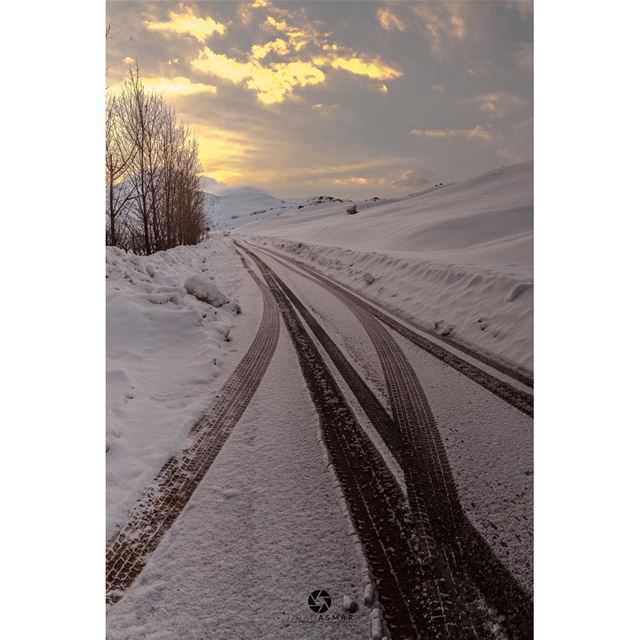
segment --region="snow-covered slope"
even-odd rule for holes
[[[297,205],[298,201],[290,199],[281,199],[273,196],[259,189],[250,186],[233,188],[227,187],[210,179],[201,178],[201,186],[205,196],[205,205],[210,226],[212,230],[224,230],[238,227],[257,218],[271,217]]]
[[[425,326],[436,327],[528,367],[532,367],[533,255],[533,168],[531,162],[501,168],[463,182],[444,186],[397,200],[359,202],[357,215],[345,215],[346,204],[334,202],[290,210],[277,217],[244,225],[241,233],[293,254],[379,301],[394,307]]]

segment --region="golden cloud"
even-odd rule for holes
[[[217,94],[217,87],[209,84],[194,82],[188,78],[180,76],[170,78],[157,76],[150,76],[141,78],[145,91],[159,93],[169,98],[205,93]],[[122,90],[122,83],[112,85],[111,90],[118,95]]]
[[[320,84],[324,82],[326,77],[322,70],[308,62],[298,61],[273,64],[269,66],[263,66],[257,59],[251,59],[247,62],[241,62],[222,54],[217,54],[205,47],[191,63],[192,68],[197,71],[222,78],[236,84],[245,83],[248,89],[255,91],[259,100],[264,104],[272,104],[281,102],[297,87]]]
[[[288,51],[287,43],[283,39],[279,38],[262,45],[253,45],[252,55],[246,62],[221,54],[216,53],[205,47],[191,63],[191,68],[198,72],[218,77],[236,84],[242,84],[251,90],[255,91],[260,102],[267,105],[283,102],[298,87],[318,85],[325,82],[326,76],[322,68],[327,67],[366,77],[380,82],[379,89],[383,94],[389,90],[381,81],[394,79],[401,76],[402,72],[384,63],[379,58],[368,58],[347,50],[341,54],[342,46],[326,44],[323,48],[327,54],[313,57],[310,61],[298,61],[275,63],[265,65],[262,61],[271,51],[284,56]]]
[[[382,62],[378,59],[374,58],[369,59],[353,54],[354,55],[318,58],[314,58],[314,62],[331,66],[332,68],[346,71],[358,75],[365,76],[375,80],[388,80],[403,76],[402,72]]]
[[[344,71],[377,81],[379,92],[387,93],[388,89],[384,82],[401,76],[402,72],[374,57],[367,57],[341,45],[327,43],[327,34],[320,34],[308,19],[304,10],[291,10],[258,1],[251,5],[245,4],[243,8],[269,7],[264,26],[269,30],[276,31],[279,36],[263,44],[254,44],[246,58],[217,53],[205,46],[191,62],[191,68],[195,71],[220,78],[255,91],[259,101],[267,105],[279,103],[292,95],[296,88],[322,84],[326,81],[325,68]],[[168,22],[146,22],[147,29],[176,34],[187,34],[202,42],[213,33],[226,34],[226,27],[209,16],[203,17],[195,14],[194,9],[185,5],[179,5],[179,9],[170,13]],[[299,52],[310,44],[322,49],[323,54],[290,61],[266,64],[264,60],[271,54],[282,56]],[[193,87],[182,86],[183,92],[193,89],[199,83],[194,83]],[[180,88],[176,87],[172,90],[179,94]]]
[[[427,130],[423,129],[412,129],[410,134],[421,137],[436,138],[457,137],[462,137],[468,139],[479,139],[487,141],[491,140],[491,134],[489,130],[477,124],[475,127],[468,129],[431,129]]]
[[[208,37],[215,33],[223,36],[226,32],[226,26],[210,17],[201,17],[195,14],[193,8],[186,6],[181,6],[181,13],[171,11],[169,14],[169,20],[164,22],[158,21],[146,21],[145,26],[152,31],[158,31],[192,36],[201,42],[205,42]]]
[[[285,35],[289,43],[293,48],[297,52],[311,43],[317,43],[317,35],[312,27],[308,25],[296,26],[291,25],[283,18],[277,21],[273,16],[269,15],[265,20],[265,24],[279,32]],[[285,10],[281,10],[281,14],[285,14]]]
[[[192,81],[187,77],[177,76],[172,78],[158,77],[143,78],[143,82],[146,89],[158,92],[168,97],[191,95],[201,93],[208,93],[217,94],[217,86]]]
[[[390,31],[394,29],[402,32],[405,30],[405,26],[403,22],[395,15],[391,11],[387,9],[379,9],[377,13],[377,17],[380,24],[385,30]]]
[[[264,59],[269,53],[273,52],[281,56],[288,54],[288,46],[286,42],[280,38],[276,39],[276,40],[268,42],[263,45],[253,45],[251,51],[253,57],[257,59]]]

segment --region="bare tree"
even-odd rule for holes
[[[118,237],[116,224],[120,215],[131,202],[133,191],[130,184],[124,179],[131,164],[133,153],[133,147],[127,143],[118,125],[117,102],[113,97],[108,97],[106,107],[105,140],[105,158],[107,197],[107,208],[109,229],[108,242],[114,246],[118,244]]]
[[[178,123],[174,110],[168,106],[161,96],[145,91],[138,68],[134,67],[130,71],[120,96],[107,100],[107,136],[108,242],[134,252],[147,254],[181,244],[195,244],[206,236],[206,216],[198,176],[201,171],[196,138],[187,128]]]

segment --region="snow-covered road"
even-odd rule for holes
[[[286,332],[282,332],[273,360],[252,401],[188,505],[167,534],[133,588],[108,614],[109,638],[165,638],[245,640],[252,638],[294,639],[307,638],[368,638],[368,613],[363,606],[349,621],[311,623],[313,616],[306,602],[311,591],[324,588],[333,598],[331,613],[340,612],[344,594],[361,603],[367,569],[319,441],[318,418],[296,363],[296,356]]]
[[[401,425],[403,387],[397,397],[390,393],[389,363],[383,364],[366,323],[381,324],[365,310],[280,256],[245,243],[264,268],[246,259],[242,270],[242,294],[252,300],[261,298],[256,278],[269,285],[284,313],[285,289],[298,300],[298,308],[281,329],[273,359],[265,352],[266,368],[254,394],[206,473],[195,483],[192,495],[152,554],[141,564],[139,576],[108,613],[108,638],[381,638],[385,628],[390,637],[502,637],[527,638],[531,636],[530,603],[532,584],[532,418],[493,390],[389,328],[380,330],[410,378],[399,378],[392,384],[417,385],[406,399],[424,395],[435,448],[442,449],[437,464],[448,468],[458,510],[451,525],[463,529],[447,543],[428,491],[420,499],[429,471],[430,458],[418,447],[407,455],[399,455],[398,444],[386,440],[353,380],[360,379],[392,428]],[[331,432],[332,425],[318,403],[318,388],[327,384],[308,371],[291,322],[312,335],[322,369],[340,386],[335,402],[347,402],[341,415],[351,414],[352,436]],[[229,380],[246,351],[266,306],[247,301],[242,322],[247,329],[221,372],[219,383]],[[427,522],[428,558],[423,568],[414,560],[426,551],[402,552],[397,540],[415,540],[413,518]],[[333,598],[328,620],[310,610],[306,599],[321,588]],[[346,377],[312,325],[321,327],[354,374]],[[396,508],[398,518],[376,515],[376,500],[392,504],[395,499],[406,503]],[[508,376],[470,358],[469,369],[476,367],[505,386]],[[385,479],[376,490],[356,470],[378,469]],[[441,609],[425,612],[424,603],[437,591]],[[369,580],[378,585],[377,599],[363,596]],[[411,412],[403,429],[423,429]],[[344,597],[358,603],[355,613],[342,608]],[[389,576],[399,572],[401,581],[391,584]],[[396,542],[380,534],[386,526]],[[343,469],[351,469],[354,475],[348,481]],[[516,389],[523,389],[521,382],[510,380]],[[372,513],[363,517],[362,504]],[[421,516],[417,505],[427,508]]]
[[[426,394],[442,437],[458,490],[467,514],[500,558],[520,580],[523,587],[530,591],[533,583],[532,550],[533,528],[533,421],[530,417],[502,400],[480,385],[392,330],[392,334],[416,373]],[[373,344],[349,307],[319,282],[315,282],[283,256],[273,260],[274,252],[262,250],[261,255],[270,266],[317,316],[327,331],[342,347],[345,353],[391,412],[392,406],[384,385],[384,376]],[[520,388],[526,388],[512,380],[512,384]]]

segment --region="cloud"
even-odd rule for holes
[[[261,45],[253,45],[252,56],[246,61],[241,61],[223,54],[216,53],[207,47],[200,51],[195,59],[191,61],[191,66],[194,71],[218,77],[256,92],[258,100],[265,105],[280,103],[292,95],[296,88],[323,84],[326,80],[326,74],[323,69],[330,68],[369,78],[380,83],[378,88],[383,94],[389,90],[381,81],[394,79],[401,76],[402,72],[384,63],[378,58],[367,57],[347,50],[343,53],[340,45],[325,45],[326,54],[315,56],[307,61],[302,60],[265,64],[262,61],[270,51],[275,51],[281,55],[285,52],[287,44],[280,39]]]
[[[380,93],[388,93],[388,86],[383,82],[399,78],[403,72],[384,62],[378,57],[357,52],[341,44],[328,42],[330,34],[317,31],[318,22],[309,21],[305,7],[299,6],[293,9],[273,6],[265,1],[241,4],[243,12],[263,11],[266,15],[261,27],[263,31],[275,32],[278,36],[262,43],[257,42],[244,54],[233,48],[223,53],[204,45],[190,61],[190,70],[225,80],[254,92],[259,102],[265,105],[280,103],[294,96],[297,88],[325,83],[328,70],[342,71],[374,80]],[[227,27],[208,16],[204,17],[196,15],[193,8],[181,4],[177,10],[169,13],[169,20],[164,22],[145,22],[147,29],[176,34],[188,34],[202,43],[213,33],[226,34]],[[288,59],[276,62],[270,59],[273,55]]]
[[[464,40],[467,31],[466,23],[461,14],[460,6],[453,3],[419,3],[411,6],[412,12],[422,28],[425,35],[430,42],[431,51],[434,56],[441,60],[445,59],[448,46],[455,40]]]
[[[283,56],[287,54],[289,50],[286,42],[279,38],[273,41],[270,41],[262,45],[253,45],[251,51],[253,57],[257,59],[262,59],[272,52],[276,53],[281,56]]]
[[[505,93],[486,93],[473,98],[468,101],[479,105],[480,109],[494,117],[501,118],[512,114],[525,108],[529,105],[528,101],[523,99],[516,95]]]
[[[528,72],[533,69],[533,43],[520,43],[517,47],[515,57],[517,66],[521,71]]]
[[[217,87],[209,84],[194,82],[190,79],[186,77],[178,76],[170,78],[158,76],[146,76],[141,78],[145,91],[159,93],[169,98],[207,93],[213,94],[217,94]],[[122,83],[111,86],[111,90],[118,95],[122,90]]]
[[[142,78],[146,89],[152,90],[162,94],[168,97],[191,95],[201,93],[206,93],[217,94],[217,86],[202,83],[194,82],[188,78],[180,76],[171,78],[159,77],[152,77]]]
[[[511,149],[503,148],[505,149],[498,149],[495,154],[501,159],[506,161],[510,163],[518,163],[523,162],[531,158],[531,154],[527,152]]]
[[[506,3],[505,6],[509,8],[514,9],[519,13],[520,17],[524,20],[533,16],[533,0],[514,0]]]
[[[427,187],[434,183],[432,177],[427,177],[426,172],[415,170],[405,170],[400,173],[399,177],[391,182],[392,186],[399,188],[419,189]]]
[[[189,35],[195,38],[200,42],[205,42],[208,37],[215,33],[219,35],[225,35],[226,31],[226,26],[210,17],[201,17],[195,14],[193,8],[184,5],[180,5],[180,13],[173,11],[169,13],[169,20],[164,22],[158,21],[148,21],[144,24],[148,30],[165,32],[182,35]]]
[[[336,104],[331,104],[317,103],[312,106],[312,110],[316,113],[323,117],[334,119],[338,117],[344,117],[343,109],[340,105]]]
[[[474,128],[467,129],[415,129],[411,130],[411,134],[415,136],[438,139],[450,137],[460,137],[468,139],[478,139],[488,141],[492,138],[491,133],[488,129],[477,124]]]
[[[379,58],[368,58],[355,54],[350,54],[345,56],[335,55],[337,56],[314,57],[314,62],[321,65],[328,65],[335,69],[343,70],[351,73],[357,75],[365,76],[375,80],[388,80],[397,78],[403,75],[401,71],[394,68],[384,63]]]
[[[246,0],[234,3],[201,2],[172,0],[171,4],[110,2],[106,7],[112,32],[107,44],[108,85],[113,88],[127,72],[130,60],[140,64],[149,89],[165,93],[180,119],[197,131],[205,173],[231,185],[253,184],[289,195],[316,193],[379,195],[419,191],[443,180],[455,180],[498,165],[516,162],[531,154],[532,104],[530,78],[532,20],[520,20],[517,5],[506,6],[506,2],[393,2],[364,3],[276,2]],[[194,17],[195,28],[179,16]],[[434,52],[446,63],[439,64]]]
[[[303,22],[299,26],[292,25],[283,18],[279,20],[275,19],[272,15],[268,15],[265,21],[267,28],[277,31],[285,35],[289,43],[296,52],[300,51],[308,45],[313,43],[318,45],[319,41],[318,35],[312,26]],[[280,14],[290,15],[286,11],[281,9]]]
[[[390,31],[395,29],[399,31],[404,32],[405,26],[403,22],[395,15],[391,11],[387,9],[382,8],[377,11],[377,17],[380,24],[386,31]]]
[[[336,184],[343,185],[368,185],[376,181],[376,179],[362,177],[360,176],[349,176],[351,177],[335,178],[331,181]]]
[[[191,63],[192,68],[197,71],[222,78],[236,84],[243,84],[249,89],[256,92],[258,100],[264,104],[268,105],[281,102],[298,87],[320,84],[324,82],[326,77],[322,70],[308,62],[298,61],[273,64],[269,66],[264,66],[254,58],[246,62],[241,62],[222,54],[217,54],[205,47]]]
[[[130,66],[134,64],[135,62],[134,58],[133,58],[130,56],[125,56],[122,61],[125,65],[129,65]]]

